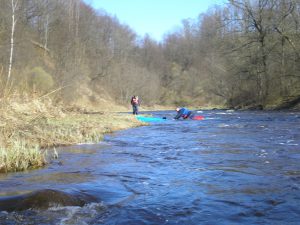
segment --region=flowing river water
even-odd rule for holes
[[[5,174],[0,175],[0,224],[135,224],[300,224],[300,112],[242,112],[213,110],[200,113],[206,118],[201,121],[178,121],[169,119],[146,126],[125,130],[106,136],[103,142],[95,144],[84,144],[57,149],[60,157],[54,160],[45,168],[26,172]],[[153,116],[172,118],[175,112],[151,112]]]

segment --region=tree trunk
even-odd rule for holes
[[[13,60],[14,42],[14,35],[16,23],[17,21],[15,19],[15,13],[18,2],[19,1],[14,2],[14,0],[11,0],[12,14],[12,23],[11,34],[10,49],[10,53],[9,66],[7,78],[5,89],[7,91],[8,86],[10,82],[11,76],[12,66]]]

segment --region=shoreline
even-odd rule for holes
[[[132,128],[148,124],[136,119],[132,114],[130,108],[116,105],[110,106],[113,112],[105,111],[98,111],[97,107],[92,109],[87,109],[83,107],[75,107],[67,108],[60,105],[56,106],[52,103],[50,99],[44,100],[27,100],[6,102],[0,106],[0,173],[16,172],[40,168],[46,165],[49,158],[49,153],[52,149],[52,158],[57,157],[55,147],[62,146],[66,146],[85,143],[95,143],[103,140],[105,134],[114,132],[120,130]],[[140,107],[140,114],[146,113],[150,111],[173,110],[173,106],[166,106],[155,105]],[[190,107],[191,109],[206,110],[228,110],[230,109],[207,107]],[[232,109],[239,111],[245,111],[241,109]]]
[[[24,104],[19,103],[9,105],[0,109],[0,122],[0,173],[15,172],[41,168],[47,164],[47,160],[51,154],[50,158],[58,157],[54,147],[63,146],[67,146],[82,143],[95,143],[101,141],[105,134],[125,129],[141,126],[146,124],[139,121],[131,114],[112,112],[101,112],[94,110],[73,109],[69,111],[59,107],[54,107],[53,104],[47,105],[41,101],[37,102],[28,102]],[[52,149],[53,153],[48,154]]]

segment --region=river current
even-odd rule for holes
[[[150,112],[156,117],[167,117],[166,121],[150,123],[150,125],[121,131],[105,136],[104,141],[96,144],[84,144],[57,149],[59,157],[42,169],[19,173],[0,174],[0,202],[16,196],[21,199],[29,193],[42,190],[57,190],[77,196],[89,196],[90,201],[84,205],[66,206],[52,204],[46,209],[5,210],[0,212],[0,224],[10,225],[15,224],[129,224],[137,225],[142,224],[300,224],[300,112],[267,112],[255,111],[245,112],[213,110],[198,112],[206,118],[202,121],[184,120],[171,120],[175,113],[170,111]]]

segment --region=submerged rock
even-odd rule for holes
[[[80,193],[76,193],[72,194],[61,191],[49,189],[44,189],[46,190],[41,190],[33,192],[28,194],[15,196],[10,197],[0,198],[0,211],[5,211],[9,212],[16,211],[20,211],[30,209],[47,209],[51,207],[64,206],[83,206],[88,203],[93,202],[97,202],[95,197],[86,194]]]

